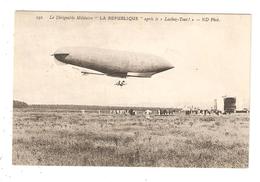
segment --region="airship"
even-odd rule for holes
[[[81,68],[81,73],[85,75],[89,74],[102,75],[106,75],[112,77],[124,78],[131,77],[149,78],[158,73],[174,68],[174,66],[168,61],[160,57],[155,55],[136,52],[130,52],[126,51],[105,49],[88,47],[64,47],[58,49],[52,54],[57,61],[67,64],[71,65],[77,68]],[[124,83],[123,81],[119,83]],[[123,84],[119,84],[120,86]]]

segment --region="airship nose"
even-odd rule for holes
[[[53,56],[54,56],[56,60],[63,62],[66,62],[66,57],[70,54],[66,51],[58,50],[54,52]]]
[[[65,59],[69,54],[64,53],[60,53],[58,54],[54,54],[55,59],[59,60],[58,61],[64,62],[67,60]]]

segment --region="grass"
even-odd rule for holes
[[[14,109],[13,132],[13,164],[18,165],[53,165],[86,166],[143,166],[166,167],[218,167],[241,168],[248,167],[248,149],[249,115],[243,114],[238,114],[218,116],[187,116],[180,114],[173,116],[152,116],[152,120],[147,120],[142,115],[132,116],[88,113],[82,114],[79,112],[59,112],[53,113],[34,110]]]

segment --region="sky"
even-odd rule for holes
[[[94,13],[72,12],[17,12],[15,23],[14,78],[14,99],[24,101],[30,104],[68,104],[129,106],[178,107],[192,106],[203,107],[213,106],[215,99],[220,99],[224,95],[237,97],[238,103],[241,107],[249,107],[250,97],[250,35],[251,21],[249,15],[166,14]],[[127,78],[127,85],[121,88],[114,85],[120,78],[94,75],[82,76],[80,72],[67,65],[58,64],[51,55],[58,48],[67,46],[76,47],[90,47],[139,52],[156,55],[168,60],[173,64],[175,68],[155,75],[151,78]],[[99,16],[103,17],[114,16],[137,16],[139,21],[117,20],[100,20]],[[56,16],[81,16],[98,17],[93,20],[70,20],[56,19]],[[194,19],[194,21],[164,21],[165,17],[170,18],[187,18]],[[218,21],[201,21],[205,17],[218,19]],[[157,18],[163,21],[145,21],[144,18]]]

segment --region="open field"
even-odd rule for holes
[[[94,112],[85,113],[65,111],[59,112],[52,112],[42,109],[24,109],[14,109],[13,120],[13,164],[18,165],[59,165],[82,166],[157,166],[164,167],[221,167],[244,168],[248,166],[249,114],[240,114],[213,116],[187,116],[182,114],[178,114],[173,116],[151,116],[151,120],[145,119],[143,115],[132,116],[105,114],[98,114]]]

